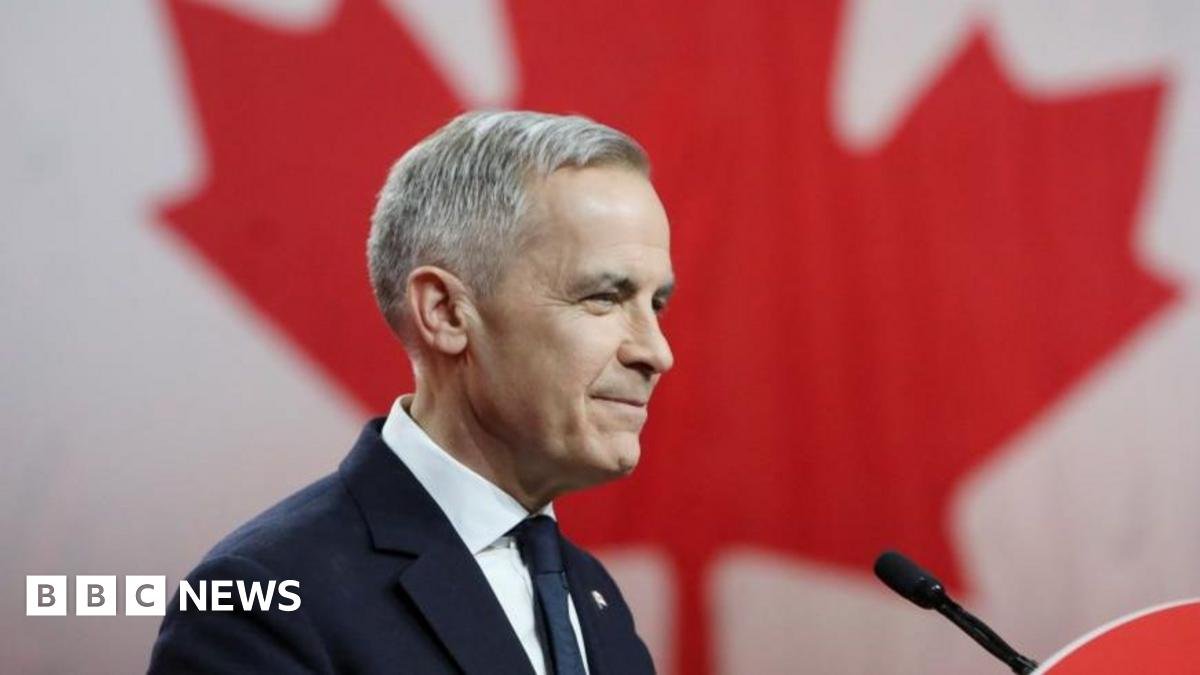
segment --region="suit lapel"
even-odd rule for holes
[[[531,675],[535,671],[484,575],[442,511],[407,468],[380,437],[381,419],[369,422],[349,456],[341,464],[339,472],[367,524],[376,549],[415,557],[398,575],[398,592],[408,597],[461,669],[469,674],[493,673]]]
[[[456,548],[450,546],[426,549],[400,576],[400,586],[421,612],[443,644],[466,673],[518,673],[532,675],[533,670],[528,657],[480,569],[463,545],[459,542]]]

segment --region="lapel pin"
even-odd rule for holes
[[[591,593],[593,599],[600,610],[607,609],[608,603],[600,592],[596,590],[592,590]]]

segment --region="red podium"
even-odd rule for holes
[[[1174,602],[1149,608],[1118,619],[1095,630],[1072,643],[1044,662],[1032,675],[1111,675],[1135,673],[1139,675],[1193,674],[1200,673],[1200,598]]]

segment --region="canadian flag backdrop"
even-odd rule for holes
[[[4,356],[0,434],[7,460],[0,476],[0,631],[5,672],[132,672],[143,668],[159,621],[132,617],[23,617],[24,574],[167,574],[172,586],[224,532],[337,465],[363,423],[412,386],[408,362],[373,307],[363,251],[373,200],[391,160],[462,109],[485,106],[582,113],[631,133],[647,147],[671,221],[679,292],[664,322],[678,362],[657,393],[634,477],[559,501],[567,532],[602,556],[620,582],[662,673],[993,673],[1004,668],[943,620],[906,605],[870,577],[875,553],[899,547],[937,572],[961,599],[1023,651],[1041,660],[1089,628],[1142,606],[1200,594],[1200,101],[1200,10],[1191,2],[888,1],[563,3],[486,0],[162,0],[100,3],[10,2],[0,9],[0,301]]]

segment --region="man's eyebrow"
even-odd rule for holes
[[[637,285],[631,278],[626,275],[610,272],[600,272],[593,274],[585,275],[572,285],[572,293],[579,294],[593,292],[602,289],[610,288],[622,295],[633,295],[637,290]],[[674,291],[676,281],[672,278],[656,290],[653,296],[657,299],[666,300]]]
[[[602,289],[611,288],[623,294],[631,293],[635,288],[635,284],[628,276],[610,272],[601,272],[585,275],[572,284],[573,294],[593,292]]]

